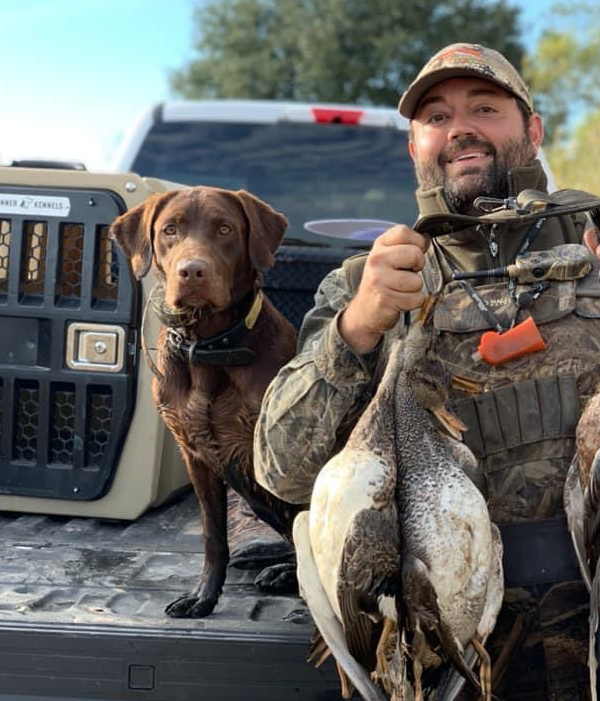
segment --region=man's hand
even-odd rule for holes
[[[340,317],[339,332],[349,346],[358,353],[366,353],[374,349],[384,333],[395,325],[403,312],[412,310],[421,306],[424,300],[421,277],[417,273],[423,269],[425,260],[424,254],[429,244],[429,239],[404,225],[396,225],[377,238],[367,259],[359,288],[355,296]]]
[[[583,242],[587,247],[596,257],[600,258],[600,243],[598,231],[595,227],[591,227],[584,232],[583,238]]]

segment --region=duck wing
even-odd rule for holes
[[[402,571],[402,585],[403,603],[406,608],[409,625],[414,628],[418,626],[424,634],[431,651],[439,656],[443,661],[452,663],[458,671],[476,690],[480,692],[480,683],[467,662],[462,646],[449,628],[444,622],[438,604],[438,598],[434,587],[429,577],[428,569],[423,561],[411,554],[407,554],[403,556]]]
[[[503,601],[504,587],[504,579],[502,563],[503,547],[500,532],[495,524],[491,524],[493,544],[493,565],[488,583],[483,614],[477,628],[478,635],[484,645],[494,628]],[[455,701],[464,687],[465,677],[452,667],[445,676],[437,689],[437,701]],[[463,655],[465,663],[469,669],[473,669],[479,657],[472,644],[468,644]]]
[[[330,603],[327,595],[321,584],[316,564],[312,554],[309,532],[309,515],[306,511],[300,513],[295,519],[293,529],[293,537],[297,555],[298,577],[301,593],[309,608],[322,637],[338,663],[365,701],[387,701],[382,693],[374,686],[365,670],[357,662],[349,651],[345,635],[340,622]]]
[[[596,701],[598,695],[597,688],[597,674],[600,650],[599,622],[600,610],[600,487],[600,450],[598,450],[593,458],[590,470],[588,485],[584,492],[583,502],[584,510],[584,529],[585,541],[589,571],[594,573],[591,584],[590,603],[589,636],[589,653],[588,664],[590,672],[590,684],[592,701]]]
[[[590,673],[590,687],[592,701],[596,701],[598,697],[597,686],[597,674],[600,651],[599,620],[600,612],[600,449],[596,452],[588,469],[583,463],[582,453],[579,449],[574,457],[565,482],[564,501],[568,525],[583,578],[590,592],[589,642],[588,665]],[[578,439],[582,438],[578,425]]]
[[[599,626],[600,604],[600,560],[599,556],[600,546],[600,449],[595,455],[591,467],[589,483],[584,499],[585,512],[588,518],[586,533],[589,543],[588,551],[596,562],[594,577],[592,581],[590,604],[589,658],[588,662],[590,673],[590,682],[592,701],[597,701],[597,680],[598,660],[600,648]]]
[[[584,492],[584,514],[585,536],[588,554],[588,558],[590,561],[590,569],[594,569],[599,558],[600,554],[600,448],[596,453],[592,461],[587,487]]]
[[[590,599],[589,640],[588,664],[590,675],[590,679],[591,701],[597,701],[598,695],[597,682],[598,684],[597,676],[600,646],[599,618],[600,596],[600,561],[599,561],[593,578]]]
[[[565,483],[564,494],[564,503],[568,526],[583,579],[588,589],[591,590],[592,580],[588,559],[586,544],[584,494],[582,488],[578,454],[576,454],[569,469]]]
[[[503,601],[504,593],[504,577],[502,560],[503,556],[503,546],[499,529],[495,524],[491,523],[492,545],[492,564],[487,585],[484,608],[480,621],[477,627],[477,633],[483,645],[494,629]]]
[[[376,647],[381,631],[381,619],[385,616],[396,621],[395,600],[399,590],[400,572],[400,551],[398,522],[395,510],[365,509],[356,514],[349,528],[343,550],[337,592],[342,624],[350,652],[368,671],[374,671],[376,664]]]

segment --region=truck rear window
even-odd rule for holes
[[[289,237],[309,220],[327,218],[355,218],[380,219],[411,224],[416,219],[417,211],[414,195],[416,185],[413,167],[407,151],[407,133],[391,127],[374,127],[294,123],[252,124],[197,122],[164,122],[153,125],[131,169],[143,176],[153,176],[190,185],[208,185],[232,189],[245,189],[260,197],[285,214],[290,221]]]

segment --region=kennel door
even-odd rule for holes
[[[79,500],[96,499],[107,493],[133,409],[137,355],[138,285],[133,280],[125,257],[108,236],[109,223],[126,209],[121,199],[110,191],[0,185],[0,494]]]

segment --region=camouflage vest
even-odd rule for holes
[[[580,578],[564,517],[562,496],[565,478],[575,448],[574,435],[582,407],[597,387],[600,376],[600,287],[597,260],[593,271],[580,281],[553,282],[516,321],[533,316],[547,348],[494,367],[474,357],[482,335],[491,326],[469,295],[455,282],[451,282],[447,258],[462,270],[491,268],[488,252],[475,232],[467,230],[460,235],[438,238],[439,248],[430,247],[422,275],[428,293],[442,293],[433,318],[438,332],[436,351],[455,381],[452,399],[455,410],[469,428],[463,438],[478,458],[482,469],[473,478],[487,497],[491,516],[500,525],[504,547],[505,599],[496,627],[486,646],[494,664],[494,692],[509,701],[583,701],[588,699],[587,641],[588,593]],[[584,225],[581,217],[563,216],[547,222],[534,248],[539,251],[564,243],[580,243]],[[509,295],[506,281],[480,285],[475,289],[506,327],[516,313],[514,295]],[[344,266],[351,290],[358,289],[366,255],[346,260]],[[523,235],[518,229],[510,231],[500,264],[507,265]],[[387,343],[404,330],[401,321],[385,338],[379,366],[385,365]],[[464,690],[459,701],[475,698]]]
[[[596,388],[600,374],[600,287],[595,270],[582,283],[553,281],[529,309],[518,312],[517,323],[530,316],[535,320],[547,348],[497,366],[489,365],[474,355],[483,333],[492,329],[473,301],[457,284],[446,285],[434,316],[434,324],[438,332],[437,353],[454,379],[453,405],[457,413],[469,428],[464,440],[480,461],[485,479],[485,490],[492,519],[497,523],[547,519],[563,515],[562,495],[566,473],[574,452],[574,434],[582,406]],[[517,311],[514,298],[507,294],[507,282],[478,286],[477,292],[507,329]],[[436,265],[436,254],[427,257],[430,270]]]
[[[492,518],[497,524],[547,519],[563,516],[562,495],[565,477],[574,451],[574,432],[582,407],[594,390],[600,377],[600,287],[597,264],[592,272],[580,281],[551,282],[549,287],[528,309],[519,311],[517,323],[532,315],[546,344],[546,349],[497,366],[473,358],[482,334],[492,328],[474,302],[456,282],[450,282],[443,255],[432,246],[428,251],[423,277],[428,292],[442,292],[434,317],[434,324],[438,331],[437,353],[455,380],[452,402],[457,413],[469,428],[463,439],[480,460],[484,479],[477,482],[487,497]],[[516,313],[514,298],[507,293],[508,282],[502,281],[478,286],[477,291],[507,328]],[[344,265],[351,288],[357,290],[366,256],[360,255],[346,261]],[[581,227],[575,225],[570,216],[552,226],[561,228],[560,241],[581,242]],[[552,232],[538,243],[555,242]],[[517,286],[517,293],[527,286]]]

